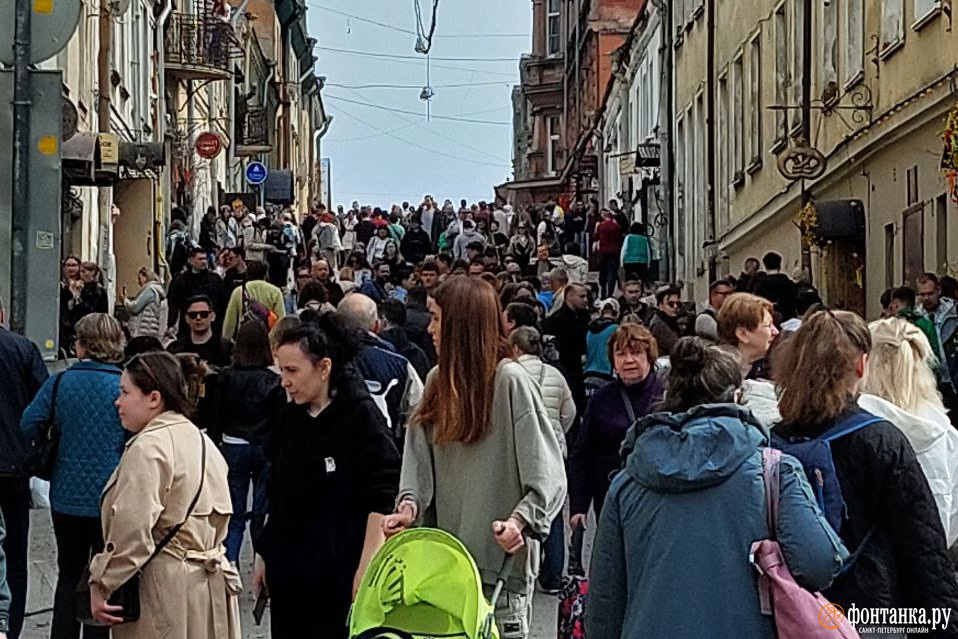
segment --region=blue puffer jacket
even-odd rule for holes
[[[768,538],[760,450],[768,438],[746,409],[732,404],[702,405],[685,414],[655,414],[641,420],[630,431],[622,448],[627,465],[614,479],[603,508],[595,542],[586,617],[588,639],[636,639],[640,637],[688,637],[772,639],[776,636],[773,619],[761,614],[754,570],[748,561],[752,542]],[[791,571],[801,585],[818,590],[830,584],[848,553],[818,508],[798,461],[785,455],[780,466],[780,510],[777,535]]]
[[[60,375],[64,376],[58,389],[56,413],[56,426],[61,432],[60,444],[50,490],[51,510],[62,514],[87,517],[100,517],[100,494],[120,459],[124,447],[125,435],[114,403],[120,394],[120,369],[112,365],[86,360],[77,363]],[[21,427],[26,438],[31,441],[37,437],[41,423],[49,417],[54,382],[57,375],[47,380],[23,415]]]

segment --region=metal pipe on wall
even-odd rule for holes
[[[16,0],[15,12],[14,65],[14,115],[12,176],[13,184],[12,219],[12,239],[10,264],[11,274],[10,326],[13,331],[24,335],[26,326],[27,270],[27,258],[26,249],[29,218],[29,185],[30,87],[30,77],[29,62],[31,50],[30,38],[32,13],[32,3],[28,0]]]

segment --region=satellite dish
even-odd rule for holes
[[[44,0],[29,3],[32,11],[31,20],[31,49],[28,64],[36,64],[51,58],[64,49],[73,35],[79,22],[82,5],[80,0]],[[7,11],[5,20],[0,21],[0,64],[14,65],[13,51],[15,30],[15,21]]]
[[[109,0],[108,9],[111,17],[118,18],[124,15],[129,9],[132,0]]]

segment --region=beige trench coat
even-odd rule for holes
[[[196,506],[186,524],[158,556],[143,569],[140,590],[141,614],[139,621],[112,627],[113,639],[237,639],[241,636],[237,595],[242,591],[239,575],[225,558],[223,544],[232,510],[225,461],[210,439],[206,439],[206,479]],[[128,442],[120,463],[104,489],[101,513],[106,550],[92,559],[90,582],[112,592],[143,567],[158,542],[173,527],[183,520],[200,484],[202,435],[195,425],[178,413],[166,412],[158,416]]]

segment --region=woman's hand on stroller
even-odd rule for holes
[[[384,535],[388,539],[410,527],[414,524],[416,515],[416,506],[410,501],[403,501],[396,507],[396,512],[383,518],[382,526]]]
[[[504,521],[494,521],[492,527],[495,540],[506,553],[514,554],[523,548],[525,544],[523,534],[526,524],[513,516]]]

